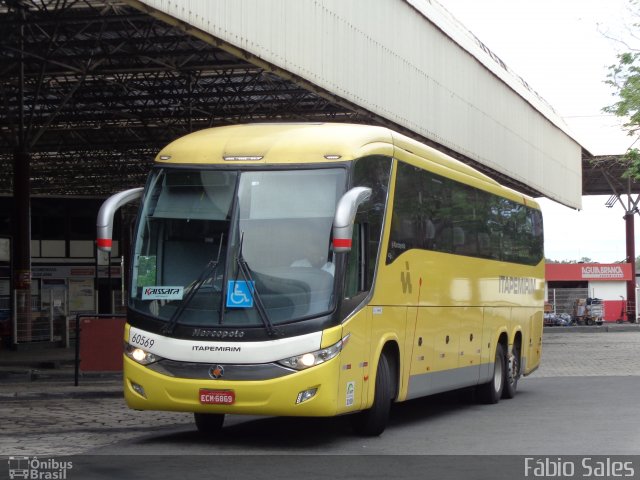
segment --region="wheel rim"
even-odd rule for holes
[[[499,392],[502,386],[503,374],[503,362],[498,356],[496,359],[494,371],[494,388],[496,392]]]
[[[517,378],[519,366],[518,365],[518,359],[516,355],[512,354],[509,359],[509,364],[508,368],[509,376],[509,382],[512,386],[515,383]]]

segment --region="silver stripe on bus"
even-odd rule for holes
[[[161,360],[161,361],[148,365],[148,368],[162,374],[178,378],[201,379],[213,380],[213,378],[210,373],[211,369],[220,365],[225,373],[218,379],[231,381],[254,380],[265,380],[282,377],[296,372],[296,371],[274,363],[245,365],[239,364],[226,364],[218,365],[214,362],[208,363],[179,362],[171,360]]]
[[[320,349],[322,335],[321,331],[303,335],[273,340],[252,342],[246,341],[241,342],[235,341],[218,342],[212,341],[190,340],[171,338],[142,330],[135,327],[130,327],[129,343],[161,357],[167,359],[185,362],[208,363],[253,364],[274,362],[285,358],[310,352]]]

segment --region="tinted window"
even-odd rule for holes
[[[392,160],[390,157],[380,156],[371,156],[356,160],[352,172],[352,187],[362,186],[372,188],[371,198],[359,207],[355,220],[353,242],[354,247],[349,256],[345,289],[345,298],[353,297],[357,292],[370,290],[373,282],[382,235],[385,208],[387,199]]]
[[[503,261],[533,265],[537,264],[543,257],[542,219],[540,211],[515,202],[406,164],[399,162],[396,180],[396,189],[387,260],[388,265],[405,251],[415,248]]]

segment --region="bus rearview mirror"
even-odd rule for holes
[[[141,197],[144,189],[140,187],[120,192],[108,198],[102,205],[99,211],[97,219],[97,246],[100,251],[110,252],[112,248],[112,241],[113,221],[115,212],[122,206],[135,200]]]
[[[354,222],[358,207],[370,198],[372,192],[371,188],[365,187],[354,187],[344,194],[340,199],[337,206],[333,224],[333,250],[337,253],[351,251],[352,245],[352,238]]]

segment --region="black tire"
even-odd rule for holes
[[[502,344],[498,343],[496,347],[493,378],[488,382],[477,387],[477,397],[480,402],[486,404],[495,404],[500,400],[504,388],[505,380],[505,359],[504,350]]]
[[[194,413],[194,418],[197,429],[200,433],[209,436],[215,436],[220,434],[224,421],[224,414],[214,414],[198,413]]]
[[[356,414],[352,415],[352,425],[354,430],[358,435],[365,436],[378,436],[382,434],[385,429],[388,422],[393,396],[393,377],[387,356],[384,353],[380,358],[377,369],[375,387],[374,401],[371,408]]]
[[[504,387],[502,395],[502,398],[511,399],[515,397],[517,390],[517,386],[520,375],[521,362],[520,355],[520,348],[519,344],[514,344],[511,356],[505,360],[505,378]]]

